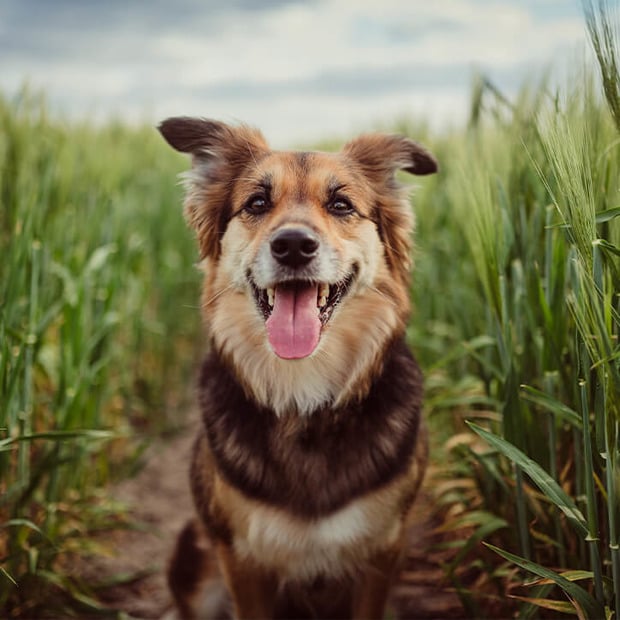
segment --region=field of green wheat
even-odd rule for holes
[[[427,144],[441,162],[441,174],[425,181],[414,197],[417,219],[415,275],[411,293],[415,310],[408,336],[426,374],[426,411],[433,433],[433,494],[446,544],[453,552],[444,572],[470,617],[545,617],[616,618],[620,608],[620,130],[620,57],[610,24],[599,14],[585,11],[598,62],[572,72],[568,83],[552,86],[550,81],[527,84],[512,101],[482,77],[473,85],[468,126],[441,135],[402,121],[396,128]],[[181,192],[174,177],[187,163],[164,144],[154,127],[132,128],[116,122],[98,128],[51,118],[43,98],[25,91],[15,98],[0,97],[0,614],[4,617],[32,617],[49,608],[51,598],[66,610],[99,610],[93,594],[63,573],[63,558],[88,553],[92,533],[120,526],[119,508],[108,501],[105,486],[130,474],[143,447],[158,434],[173,431],[187,404],[200,330],[195,246],[181,215]]]
[[[110,506],[101,490],[108,483],[128,472],[135,457],[154,434],[174,429],[176,415],[189,387],[180,380],[193,361],[198,322],[193,242],[179,211],[181,196],[174,179],[183,162],[167,152],[154,128],[130,129],[117,123],[98,129],[50,119],[43,99],[24,92],[14,99],[0,98],[0,611],[0,615],[34,616],[52,593],[80,594],[56,567],[60,557],[87,550],[91,533],[114,526],[118,507]]]

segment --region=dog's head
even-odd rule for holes
[[[235,363],[253,394],[268,379],[258,379],[261,367],[287,375],[307,374],[320,365],[333,385],[328,396],[333,399],[359,366],[372,365],[386,343],[405,327],[409,311],[408,289],[413,218],[409,202],[394,177],[398,169],[425,176],[437,170],[435,159],[419,145],[403,136],[376,134],[364,135],[346,144],[339,153],[271,151],[259,131],[204,119],[170,118],[159,125],[164,138],[177,150],[192,154],[193,166],[187,177],[186,218],[196,232],[206,270],[202,307],[217,348]]]

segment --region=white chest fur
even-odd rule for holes
[[[242,555],[249,556],[256,562],[274,569],[282,575],[292,579],[309,579],[320,574],[338,576],[352,571],[354,566],[358,566],[374,551],[396,541],[401,529],[401,522],[389,511],[390,517],[386,518],[384,506],[380,507],[366,499],[361,499],[326,517],[313,520],[294,518],[280,510],[260,506],[251,512],[248,518],[246,536],[235,540],[236,551]]]

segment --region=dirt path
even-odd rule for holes
[[[86,565],[83,576],[95,582],[117,581],[121,583],[99,592],[102,601],[111,607],[123,611],[132,618],[160,618],[171,609],[171,601],[166,585],[165,570],[176,536],[192,511],[187,472],[194,427],[192,426],[172,440],[153,444],[146,456],[146,464],[136,477],[126,481],[115,488],[114,496],[128,505],[132,517],[141,524],[139,529],[115,532],[104,541],[114,554],[110,557],[97,557]],[[393,588],[391,603],[397,618],[430,619],[464,618],[463,611],[456,596],[447,589],[439,563],[442,558],[441,554],[430,549],[435,542],[431,524],[424,520],[430,512],[427,496],[423,495],[417,503],[418,525],[412,533],[410,551],[400,580]]]

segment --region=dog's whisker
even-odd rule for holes
[[[214,302],[215,300],[225,293],[235,287],[234,283],[233,283],[222,289],[215,294],[202,304],[204,305],[202,306],[207,306]]]
[[[250,142],[248,138],[246,136],[245,141],[246,145],[249,153],[253,161],[254,165],[258,168],[258,164],[254,151]]]
[[[398,250],[393,246],[390,244],[385,240],[384,239],[383,245],[390,250],[395,254],[402,260],[407,262],[410,260],[410,256],[406,253],[404,253]]]
[[[374,286],[370,286],[369,289],[375,292],[382,297],[387,301],[393,305],[394,307],[398,307],[398,305],[395,300],[394,300],[388,296],[383,292],[381,290]]]
[[[240,176],[235,178],[236,181],[240,181],[255,182],[256,180],[256,178],[251,176]]]

